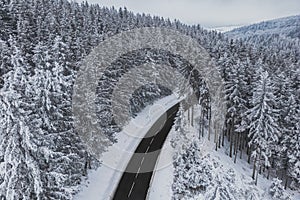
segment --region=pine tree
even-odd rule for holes
[[[289,200],[291,199],[286,193],[282,185],[282,181],[277,178],[274,178],[270,187],[269,191],[273,199],[280,200]]]
[[[174,161],[173,164],[175,169],[174,172],[174,181],[172,185],[173,190],[174,194],[173,199],[190,199],[193,197],[206,190],[213,180],[212,171],[213,166],[210,162],[208,157],[201,157],[200,149],[199,144],[199,140],[195,137],[193,137],[187,146],[187,148],[179,154],[178,152],[174,157]]]
[[[281,159],[287,159],[287,164],[286,162],[287,168],[288,176],[292,177],[293,185],[300,185],[300,131],[300,127],[299,123],[300,119],[300,106],[297,104],[293,95],[292,94],[289,98],[289,111],[287,115],[284,120],[285,120],[285,125],[283,139],[282,141],[283,149],[284,154],[282,155],[287,157]],[[287,180],[285,186],[286,187],[287,185]]]
[[[0,193],[4,194],[7,199],[25,199],[29,198],[36,199],[41,199],[42,187],[41,175],[39,169],[37,161],[34,157],[33,154],[37,147],[32,140],[32,135],[25,118],[28,113],[24,105],[24,97],[27,92],[27,88],[26,84],[28,80],[28,73],[25,66],[27,64],[24,60],[20,49],[17,45],[15,39],[11,38],[9,42],[11,47],[11,55],[10,60],[12,68],[5,76],[5,85],[3,95],[1,105],[4,105],[4,112],[6,113],[3,120],[1,120],[1,125],[0,134],[2,138],[0,146],[0,181]]]
[[[80,4],[63,0],[40,1],[40,0],[16,1],[0,0],[0,127],[0,199],[4,195],[8,199],[42,199],[46,196],[53,199],[71,199],[74,191],[93,160],[86,152],[74,129],[73,115],[71,111],[72,89],[81,60],[101,41],[122,31],[135,28],[149,26],[173,28],[196,39],[218,63],[222,76],[227,83],[229,118],[233,123],[228,125],[233,127],[232,132],[246,133],[250,131],[249,138],[240,137],[234,141],[248,142],[255,149],[254,156],[265,154],[258,162],[264,162],[267,167],[275,158],[274,153],[280,152],[279,161],[296,187],[299,182],[299,126],[299,83],[299,41],[293,41],[287,38],[283,39],[276,35],[255,37],[238,41],[227,39],[221,34],[207,31],[199,26],[187,26],[177,20],[173,22],[161,18],[143,14],[134,15],[125,8],[118,11],[117,9],[102,8],[98,5]],[[188,145],[186,123],[181,110],[180,118],[178,113],[175,138],[172,143],[184,152],[192,147]],[[208,91],[203,90],[201,104],[203,109],[201,123],[203,132],[205,118],[209,119],[210,109]],[[258,64],[269,71],[270,76],[266,81],[266,93],[262,92],[262,76],[252,76],[256,69]],[[153,97],[157,97],[159,87],[147,87],[151,91],[146,98],[139,98],[140,105],[147,105]],[[114,135],[119,129],[109,125],[110,141],[116,142]],[[197,187],[196,167],[190,173],[193,178],[193,188]],[[105,110],[104,123],[111,123],[112,114]],[[269,98],[259,101],[259,96],[270,97],[273,92],[278,99],[278,103],[274,103],[275,99]],[[111,103],[110,99],[101,97],[101,107]],[[104,151],[110,143],[106,141],[98,147]],[[110,76],[107,80],[109,85],[116,79]],[[284,134],[281,139],[277,129],[281,128]],[[155,56],[159,59],[166,58],[164,54]],[[284,152],[277,151],[279,147],[284,147]],[[253,43],[249,49],[245,42]],[[244,106],[251,109],[244,113]],[[254,96],[252,104],[247,100]],[[233,143],[237,151],[239,143]],[[197,79],[189,79],[195,82],[202,81]],[[181,63],[178,58],[174,65]],[[275,90],[270,82],[275,82]],[[184,73],[189,71],[183,66]],[[222,192],[223,185],[217,190]],[[276,109],[280,109],[279,117]],[[182,159],[183,166],[187,162]],[[277,142],[283,139],[279,146]],[[279,81],[273,78],[280,77]]]
[[[259,78],[254,91],[252,102],[253,107],[248,111],[248,118],[250,122],[249,127],[249,139],[250,137],[249,145],[253,147],[252,155],[254,159],[253,175],[252,176],[254,180],[255,174],[256,167],[260,167],[264,166],[266,167],[270,167],[270,159],[274,152],[276,144],[279,140],[280,129],[277,121],[278,117],[278,112],[275,106],[276,99],[273,93],[274,92],[274,88],[267,72],[264,72],[258,75]],[[257,180],[257,174],[256,176],[256,182]]]
[[[243,73],[245,69],[243,63],[237,60],[237,64],[231,67],[231,72],[228,76],[228,80],[225,85],[226,89],[225,91],[226,95],[227,105],[227,133],[230,140],[230,152],[229,154],[231,158],[234,152],[235,156],[235,161],[236,163],[237,152],[240,144],[239,139],[240,138],[239,129],[241,126],[243,113],[247,110],[245,96],[246,84],[245,77],[243,77]],[[234,150],[232,149],[234,144]]]
[[[175,118],[174,126],[175,132],[174,130],[174,135],[172,135],[171,142],[171,146],[177,150],[175,151],[179,154],[187,149],[187,142],[188,136],[187,138],[188,132],[187,127],[187,123],[186,119],[184,115],[184,110],[181,104]]]

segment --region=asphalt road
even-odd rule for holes
[[[134,154],[128,164],[125,172],[124,172],[117,188],[114,195],[113,200],[145,200],[146,198],[149,186],[155,165],[161,149],[165,141],[167,136],[171,129],[174,122],[175,117],[179,107],[178,103],[171,108],[167,111],[166,115],[162,115],[149,130],[146,135],[141,141]]]

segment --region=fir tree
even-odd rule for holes
[[[257,166],[259,168],[263,166],[270,167],[270,159],[274,152],[276,144],[279,140],[280,129],[277,121],[278,117],[278,112],[275,106],[276,99],[273,93],[274,88],[267,72],[262,72],[264,73],[259,74],[259,78],[255,88],[252,100],[253,107],[248,111],[248,117],[250,122],[249,127],[249,135],[250,139],[249,143],[253,148],[252,155],[255,161],[254,160],[253,176],[252,174],[253,180],[255,177],[255,171]]]

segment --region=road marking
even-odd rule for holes
[[[168,119],[172,118],[175,113],[177,113],[177,111],[174,112],[170,115],[169,116],[167,119]]]
[[[153,137],[150,143],[150,145],[153,143],[154,139],[154,137]]]
[[[129,192],[127,196],[128,199],[130,197],[132,192],[135,185],[135,181],[137,181],[138,176],[141,170],[141,168],[143,165],[143,163],[145,159],[145,157],[149,150],[155,138],[155,136],[153,136],[151,140],[150,144],[147,148],[146,152],[144,153],[144,157],[142,159],[140,163],[140,165],[136,174],[135,173],[135,178],[132,184]],[[161,128],[164,127],[165,123],[164,125],[161,125],[160,130],[160,131],[159,130],[156,134],[160,132],[161,131]],[[176,110],[173,114],[172,112],[172,115],[177,112]],[[171,115],[168,119],[172,117]]]
[[[141,166],[140,164],[140,167],[139,167],[137,172],[135,176],[135,179],[137,179],[137,177],[141,169],[142,164]]]
[[[141,166],[145,158],[144,156],[140,164]]]
[[[126,197],[130,197],[131,194],[134,186],[135,184],[135,183],[134,181],[129,192],[128,196]]]
[[[164,124],[160,126],[159,130],[161,131],[162,127],[164,127]],[[166,122],[166,121],[165,120],[165,122]]]
[[[146,152],[147,154],[150,148],[150,144],[147,148]]]

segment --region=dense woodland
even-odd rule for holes
[[[229,39],[220,33],[206,31],[198,25],[188,26],[179,22],[143,14],[134,14],[124,9],[107,8],[85,3],[80,4],[63,0],[0,0],[0,199],[72,199],[83,177],[87,175],[88,169],[100,165],[85,149],[74,129],[72,109],[72,89],[81,61],[94,47],[107,38],[122,31],[140,27],[167,27],[175,29],[196,39],[209,53],[218,66],[225,83],[226,100],[228,109],[223,133],[217,139],[216,148],[229,142],[230,148],[230,155],[234,160],[245,152],[249,155],[249,162],[253,163],[253,178],[257,178],[256,173],[269,173],[286,181],[286,187],[297,188],[300,183],[300,69],[299,54],[300,41],[296,39],[277,40],[275,35],[261,36],[255,39]],[[153,85],[148,85],[136,92],[132,101],[133,116],[146,105],[161,97],[169,94],[169,90]],[[203,113],[200,123],[204,126],[205,121],[209,119],[209,96],[204,84],[199,80],[198,86]],[[118,141],[114,138],[118,131],[117,127],[107,134],[111,144]],[[101,80],[98,95],[99,99],[108,98],[101,91]],[[143,59],[143,54],[138,54],[136,59]],[[110,118],[105,125],[112,126]],[[104,122],[100,114],[99,123]],[[177,65],[171,60],[170,65]],[[105,106],[107,102],[99,101]],[[193,149],[198,144],[192,144]]]
[[[217,151],[222,145],[229,148],[228,154],[235,164],[238,159],[244,159],[246,153],[247,161],[253,166],[252,177],[256,185],[260,174],[269,179],[276,177],[270,190],[271,196],[275,199],[289,199],[283,190],[289,188],[293,190],[299,190],[300,164],[299,160],[300,134],[300,104],[299,100],[300,94],[300,68],[299,61],[300,43],[297,32],[300,16],[281,19],[236,29],[230,32],[225,33],[228,49],[220,52],[222,38],[214,47],[205,46],[210,50],[211,55],[217,63],[225,83],[225,95],[227,107],[227,114],[222,133],[214,139]],[[213,199],[219,194],[224,199],[235,199],[237,195],[247,196],[251,199],[259,199],[254,192],[235,190],[232,177],[227,177],[223,180],[214,180],[211,172],[218,169],[214,167],[216,163],[206,158],[200,158],[199,147],[195,142],[187,140],[187,136],[181,136],[189,134],[188,117],[178,111],[175,123],[176,134],[172,140],[182,139],[181,144],[177,146],[173,144],[178,153],[174,159],[175,175],[173,186],[174,199],[180,199],[184,197],[191,198],[202,191],[206,191],[209,185],[215,185],[216,191],[205,197]],[[209,136],[209,132],[205,135],[205,129],[209,130],[210,108],[205,109],[207,104],[201,104],[199,130],[199,138]],[[221,172],[230,175],[232,172]],[[223,183],[217,187],[218,183]],[[217,46],[218,50],[213,49]]]

